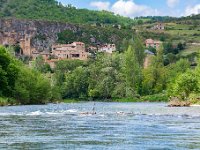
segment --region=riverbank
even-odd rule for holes
[[[157,95],[152,95],[144,96],[137,98],[120,98],[104,99],[80,99],[70,98],[62,100],[55,100],[50,102],[53,103],[62,103],[60,102],[65,103],[77,103],[87,101],[94,101],[111,102],[119,102],[123,103],[128,102],[168,102],[168,97],[164,94],[155,94]],[[19,103],[15,100],[11,98],[6,98],[0,97],[0,106],[7,106],[20,105],[20,103]]]
[[[63,100],[60,102],[69,103],[76,103],[84,101],[95,101],[110,102],[123,102],[121,103],[126,102],[168,102],[168,98],[167,95],[163,94],[154,94],[156,95],[151,95],[139,97],[137,98],[138,97],[132,98],[119,98],[103,99],[86,99],[88,98],[84,99],[69,99],[71,98]]]
[[[0,97],[0,106],[8,106],[21,105],[14,99],[10,98]]]
[[[163,94],[154,94],[156,95],[151,95],[143,96],[139,98],[125,98],[117,99],[113,99],[114,102],[168,102],[168,98],[167,95]]]
[[[131,103],[138,102],[159,102],[168,102],[170,103],[168,98],[167,95],[163,94],[154,94],[156,95],[141,96],[143,97],[135,98],[120,98],[104,99],[88,99],[86,98],[82,99],[70,98],[62,100],[55,100],[48,103],[55,103],[53,104],[62,103],[77,103],[89,101],[88,102],[94,101],[101,102],[117,102],[122,103],[133,102]],[[0,106],[8,106],[21,105],[17,101],[11,98],[4,98],[0,97]],[[200,106],[200,104],[198,103],[191,103],[190,106]]]

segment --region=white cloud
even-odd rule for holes
[[[123,16],[134,18],[136,16],[151,16],[160,15],[157,9],[152,9],[152,8],[145,5],[139,5],[134,2],[134,0],[117,0],[116,2],[111,5],[111,3],[107,1],[100,1],[92,2],[91,1],[90,6],[97,8],[99,10],[107,10]]]
[[[167,0],[167,5],[172,8],[176,6],[178,3],[179,5],[179,0]]]
[[[117,14],[129,17],[142,16],[149,16],[147,15],[151,16],[159,14],[158,13],[158,11],[151,8],[147,6],[143,5],[138,5],[132,0],[119,0],[113,4],[111,8],[111,12],[112,11]]]
[[[185,15],[188,16],[194,14],[200,14],[200,4],[196,4],[198,5],[192,6],[194,7],[188,6],[185,11]]]
[[[92,2],[91,1],[90,6],[95,7],[99,10],[109,10],[110,4],[110,2],[96,1],[97,2]]]

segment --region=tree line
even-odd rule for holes
[[[161,45],[156,54],[150,58],[150,62],[151,62],[147,68],[143,68],[145,57],[146,59],[145,48],[140,36],[133,36],[135,37],[123,43],[124,51],[122,52],[116,52],[112,54],[98,53],[93,57],[89,58],[88,61],[74,60],[67,60],[57,61],[56,68],[52,69],[49,65],[45,63],[44,59],[40,55],[34,62],[31,68],[15,58],[9,53],[9,49],[4,47],[0,47],[0,97],[9,97],[8,101],[13,101],[22,104],[44,104],[52,101],[71,98],[87,100],[93,100],[122,99],[126,98],[135,99],[139,99],[143,96],[159,94],[163,94],[165,96],[172,97],[176,96],[183,100],[192,98],[193,99],[197,98],[200,90],[199,85],[200,78],[199,75],[199,65],[194,69],[190,67],[191,63],[186,59],[179,59],[170,63],[165,65],[165,55],[164,47]]]
[[[166,96],[175,96],[174,92],[169,92],[177,83],[176,79],[180,77],[179,76],[188,72],[188,70],[192,70],[190,66],[192,62],[189,62],[187,58],[178,58],[173,61],[169,61],[166,65],[166,57],[167,51],[171,44],[161,45],[159,49],[151,58],[149,66],[146,68],[143,67],[145,58],[147,54],[144,53],[145,48],[142,41],[141,37],[136,35],[133,39],[125,40],[121,46],[122,50],[112,54],[98,53],[93,57],[92,57],[86,62],[78,60],[63,60],[58,62],[55,69],[50,71],[54,72],[53,73],[53,77],[54,85],[57,91],[57,96],[63,99],[70,98],[74,98],[88,100],[92,100],[101,99],[99,100],[122,98],[134,98],[139,99],[143,96],[159,94],[162,94]],[[181,44],[178,44],[177,47],[182,50]],[[171,52],[169,50],[169,55]]]

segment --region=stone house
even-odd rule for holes
[[[56,57],[58,59],[72,59],[87,60],[88,56],[88,52],[87,54],[85,47],[85,44],[81,42],[74,42],[70,44],[56,44],[52,46],[52,55]]]
[[[165,25],[162,23],[158,23],[152,27],[152,30],[165,30]]]
[[[145,42],[145,44],[147,48],[152,47],[158,50],[160,46],[162,43],[163,42],[151,39],[147,39]]]

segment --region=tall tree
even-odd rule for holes
[[[132,46],[134,46],[136,58],[141,68],[143,67],[145,55],[144,50],[144,48],[145,50],[144,45],[140,36],[136,34],[136,36],[134,38],[134,45]]]
[[[143,84],[143,94],[154,94],[162,92],[165,88],[166,89],[167,80],[166,79],[167,75],[167,71],[164,65],[163,60],[164,62],[163,53],[163,47],[162,44],[157,52],[157,56],[153,58],[153,60],[151,66],[143,71],[144,75]]]
[[[135,50],[133,46],[131,44],[128,49],[125,53],[125,68],[126,84],[126,96],[128,97],[132,97],[136,96],[136,95],[138,92],[140,81],[140,77],[141,79],[140,75],[141,75],[140,71],[140,67],[135,54]]]

